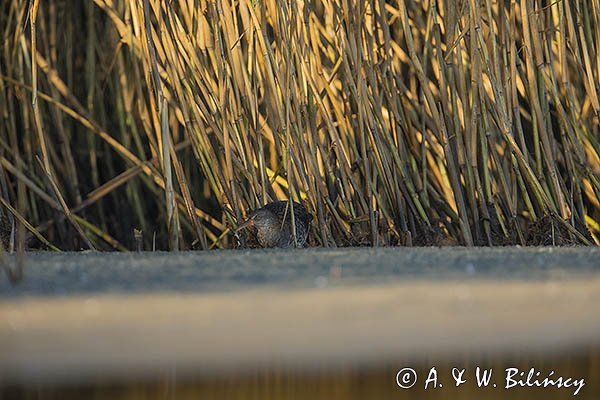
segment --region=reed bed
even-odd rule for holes
[[[524,245],[597,245],[600,234],[600,1],[474,1],[236,0],[128,0],[122,1],[0,0],[0,176],[5,246],[69,249],[144,249],[231,248],[237,245],[231,230],[252,209],[276,198],[302,201],[314,216],[309,242],[311,246]]]

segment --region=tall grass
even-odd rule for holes
[[[248,0],[96,1],[37,0],[0,0],[1,59],[0,64],[0,173],[5,225],[29,232],[30,246],[132,250],[140,240],[144,248],[228,248],[237,245],[229,230],[250,210],[276,198],[301,200],[314,215],[309,243],[320,246],[373,245],[538,245],[597,244],[600,216],[600,1],[456,1]]]

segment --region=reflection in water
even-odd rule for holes
[[[199,378],[191,376],[185,377],[178,376],[173,372],[154,380],[122,382],[98,382],[83,386],[43,387],[12,387],[0,389],[0,398],[5,399],[226,399],[311,399],[446,399],[450,398],[471,399],[587,399],[600,395],[600,347],[591,349],[583,349],[577,353],[545,355],[541,354],[489,356],[448,361],[429,356],[429,362],[416,364],[404,359],[386,366],[356,367],[349,366],[332,371],[292,371],[285,368],[264,370],[242,375],[215,376]],[[533,379],[528,382],[533,384],[536,377],[540,382],[550,374],[555,379],[562,376],[565,380],[570,377],[585,380],[585,384],[577,396],[573,396],[575,387],[516,387],[505,389],[506,368],[515,368],[525,373],[521,378],[525,385],[530,368],[535,368]],[[413,367],[418,377],[416,384],[410,389],[402,390],[396,383],[397,372],[406,367]],[[477,387],[476,370],[478,366],[483,370],[493,371],[487,387]],[[428,390],[423,389],[428,376],[430,380]],[[456,379],[466,382],[456,387]],[[460,376],[462,368],[465,372]]]

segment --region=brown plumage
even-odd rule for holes
[[[264,206],[249,213],[247,220],[237,227],[236,233],[243,229],[248,229],[251,238],[255,239],[259,246],[267,248],[274,247],[278,247],[285,248],[294,247],[294,241],[292,229],[292,223],[291,208],[288,201],[276,201],[267,204]],[[307,239],[309,228],[309,224],[312,219],[312,215],[310,215],[302,204],[294,202],[293,206],[294,210],[294,219],[296,230],[296,243],[297,247],[303,247]]]
[[[2,244],[4,252],[9,250],[10,241],[12,232],[12,225],[11,221],[8,217],[4,212],[0,212],[0,240]]]

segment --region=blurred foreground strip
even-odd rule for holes
[[[123,380],[163,376],[176,370],[179,376],[210,376],[249,372],[272,367],[311,372],[349,367],[388,365],[398,362],[451,359],[488,354],[498,356],[524,351],[547,355],[600,347],[600,314],[594,311],[600,303],[600,277],[586,279],[534,281],[400,281],[379,285],[353,285],[330,288],[300,288],[284,290],[274,287],[220,293],[186,294],[175,293],[96,295],[65,298],[5,298],[0,305],[0,385],[43,383],[78,383],[101,380]]]

